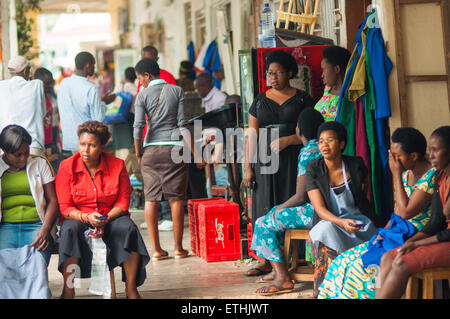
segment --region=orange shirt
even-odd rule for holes
[[[79,152],[61,163],[56,179],[56,190],[60,209],[62,216],[67,216],[72,211],[76,209],[86,213],[90,213],[97,212],[103,215],[107,215],[113,207],[120,207],[123,211],[127,212],[129,208],[131,193],[131,187],[130,180],[123,161],[107,153],[102,153],[100,166],[92,179],[79,154]]]

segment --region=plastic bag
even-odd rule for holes
[[[85,237],[93,255],[92,257],[91,276],[89,291],[92,294],[101,296],[105,299],[111,299],[112,294],[111,287],[111,281],[109,269],[107,263],[107,248],[105,244],[101,238],[93,238],[89,236],[94,230],[89,228],[85,233]]]

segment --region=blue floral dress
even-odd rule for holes
[[[368,252],[369,242],[364,243],[346,251],[337,257],[330,266],[324,280],[319,289],[318,299],[374,299],[376,283],[379,272],[379,266],[370,266],[367,268],[363,267],[362,255]],[[431,195],[434,193],[436,171],[433,167],[419,179],[412,187],[407,184],[408,171],[404,172],[402,178],[404,189],[409,199],[415,190],[419,189]],[[431,203],[422,210],[419,214],[408,220],[419,232],[431,218]]]
[[[309,201],[300,206],[288,208],[281,210],[277,210],[277,206],[273,207],[266,215],[257,219],[255,225],[255,229],[253,235],[251,249],[255,251],[256,255],[267,260],[284,263],[283,248],[284,250],[284,234],[286,229],[302,229],[311,227],[314,213],[313,207]],[[317,139],[312,139],[301,150],[298,159],[298,171],[297,176],[301,176],[306,174],[306,166],[309,162],[322,157],[318,147]],[[311,249],[307,245],[307,260],[311,260]]]

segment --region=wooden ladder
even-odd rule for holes
[[[314,10],[312,14],[309,13],[310,3],[311,5],[311,0],[307,0],[306,3],[304,13],[298,14],[292,12],[293,8],[294,0],[289,0],[288,12],[283,11],[284,4],[284,0],[280,0],[280,7],[278,11],[277,10],[278,16],[276,28],[280,28],[281,21],[284,20],[285,22],[285,29],[287,30],[291,21],[301,25],[302,23],[301,32],[305,34],[306,25],[311,25],[310,31],[310,35],[314,35],[315,26],[318,18],[318,11],[320,3],[320,0],[315,0]]]

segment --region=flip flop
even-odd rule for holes
[[[156,261],[165,260],[163,259],[168,259],[169,257],[167,252],[165,253],[164,253],[161,255],[155,255],[151,257],[151,260]]]
[[[259,276],[267,274],[271,272],[272,271],[264,271],[258,268],[253,268],[249,269],[245,275],[248,276]],[[250,273],[247,273],[251,271],[255,271],[254,273],[248,274]]]
[[[274,291],[273,291],[262,293],[255,292],[255,294],[264,296],[268,296],[280,294],[292,292],[294,291],[294,288],[284,288],[280,286],[272,285],[267,287],[269,288],[274,287],[278,290]]]
[[[174,256],[175,259],[180,259],[185,258],[189,256],[189,252],[185,252],[187,253],[176,253]]]

